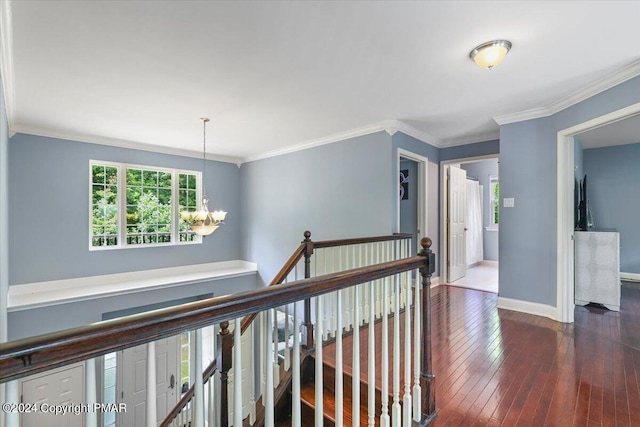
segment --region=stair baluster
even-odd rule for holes
[[[370,289],[369,298],[369,314],[368,337],[368,373],[367,377],[368,391],[368,427],[375,427],[375,329],[374,325],[375,313],[375,282],[369,282],[367,287]]]
[[[274,358],[273,349],[273,342],[271,338],[273,335],[273,309],[269,309],[265,312],[266,322],[264,334],[266,338],[266,356],[264,366],[266,379],[265,390],[265,395],[263,395],[265,408],[265,427],[274,427],[275,420],[274,415],[274,385],[273,362]]]
[[[338,315],[336,318],[336,356],[335,391],[334,399],[336,403],[335,418],[336,416],[336,427],[343,427],[343,406],[344,406],[342,397],[343,395],[343,364],[342,360],[343,356],[342,339],[343,332],[342,331],[342,316]],[[338,290],[336,293],[336,311],[341,314],[342,311],[342,291]]]
[[[360,325],[360,290],[361,286],[358,285],[353,287],[354,296],[353,301],[354,306],[352,311],[353,315],[352,354],[353,352],[352,361],[352,412],[353,426],[360,426],[360,362],[359,358],[360,354],[360,347],[359,343],[360,339],[360,333],[359,329]]]
[[[324,388],[323,383],[323,333],[323,296],[316,296],[316,312],[315,349],[315,427],[323,427],[323,392]]]
[[[414,384],[413,389],[413,420],[419,422],[421,418],[421,395],[422,395],[420,383],[420,345],[421,327],[420,317],[421,313],[420,309],[421,295],[420,276],[419,271],[415,271],[414,290],[414,323],[413,327],[414,335],[414,350],[413,354],[414,358],[413,367],[413,380]]]

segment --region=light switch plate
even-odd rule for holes
[[[514,207],[515,205],[515,199],[513,198],[504,198],[503,201],[503,207]]]

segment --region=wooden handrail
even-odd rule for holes
[[[395,233],[390,235],[356,238],[333,240],[320,241],[314,242],[314,248],[323,248],[339,246],[344,246],[356,244],[373,243],[378,242],[400,240],[412,238],[412,234],[404,233]]]
[[[217,297],[94,324],[36,337],[0,344],[0,383],[116,351],[172,336],[187,330],[197,329],[234,318],[274,308],[301,300],[425,266],[425,256],[418,256],[316,277],[231,295]]]
[[[344,245],[350,245],[374,242],[389,241],[411,238],[412,234],[403,234],[399,233],[389,236],[379,236],[364,238],[358,238],[322,241],[317,243],[310,240],[311,234],[309,231],[304,231],[304,239],[285,263],[269,284],[268,287],[279,285],[284,281],[304,255],[310,256],[315,247],[334,247]],[[165,419],[162,425],[168,424],[186,405],[191,400],[193,385],[190,389]],[[244,317],[241,322],[241,334],[245,333],[257,316],[257,313],[253,313]],[[205,382],[208,378],[209,377],[205,377]]]
[[[302,242],[299,246],[294,252],[276,275],[272,280],[268,286],[268,287],[281,284],[290,273],[303,256],[306,248],[306,243]],[[257,315],[257,313],[253,313],[243,318],[241,325],[241,331],[242,335],[246,331]]]

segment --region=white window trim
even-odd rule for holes
[[[490,207],[489,224],[486,228],[487,231],[499,231],[499,223],[494,223],[494,207],[497,203],[499,207],[499,199],[495,201],[494,194],[494,182],[497,182],[499,184],[499,175],[490,175],[489,178],[490,190],[489,188],[490,194],[490,198],[489,202]]]
[[[182,173],[196,175],[197,210],[201,208],[202,192],[202,172],[198,171],[124,163],[90,159],[88,178],[89,205],[88,214],[89,219],[88,230],[88,243],[90,251],[102,251],[109,250],[175,246],[202,244],[202,236],[196,235],[194,241],[180,242],[178,227],[180,215],[178,199],[179,191],[179,182],[178,175]],[[128,168],[172,173],[172,183],[171,194],[172,206],[171,243],[136,244],[126,244],[126,223],[123,223],[123,218],[126,218],[127,209],[126,202],[126,172]],[[104,165],[118,168],[118,181],[117,185],[118,193],[118,218],[117,222],[118,234],[118,244],[111,246],[92,246],[93,206],[93,186],[92,173],[94,165]]]

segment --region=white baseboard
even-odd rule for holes
[[[640,274],[636,273],[634,273],[620,272],[620,276],[621,280],[636,281],[640,282]]]
[[[438,276],[431,278],[431,286],[430,286],[432,289],[440,285],[440,277]]]
[[[497,306],[499,309],[503,309],[531,314],[549,318],[553,320],[557,320],[556,313],[557,315],[557,308],[549,305],[513,299],[502,297],[498,297]]]

